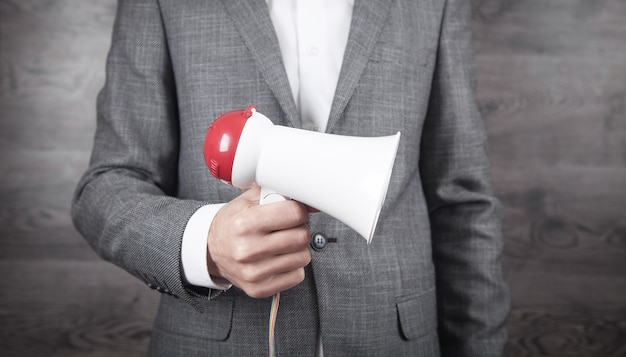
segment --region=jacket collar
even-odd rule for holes
[[[301,127],[301,122],[290,88],[289,82],[284,67],[277,38],[275,34],[267,6],[265,0],[223,0],[223,3],[232,19],[237,23],[237,27],[242,37],[261,73],[286,115],[287,120],[295,127]],[[393,0],[355,0],[349,37],[327,127],[330,133],[341,116],[354,91],[377,41],[381,30],[384,24]]]

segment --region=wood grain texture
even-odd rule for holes
[[[473,0],[473,26],[478,76],[478,101],[488,129],[494,188],[503,205],[505,245],[503,261],[513,300],[506,357],[554,356],[607,357],[626,356],[626,0]],[[145,353],[159,296],[126,273],[99,259],[73,228],[68,211],[73,190],[88,161],[95,127],[95,97],[103,82],[105,61],[116,4],[115,0],[0,0],[0,243],[0,272],[6,285],[0,292],[0,352],[4,356],[139,356]]]
[[[494,187],[503,204],[505,245],[503,262],[512,293],[513,307],[509,323],[510,339],[506,356],[626,356],[626,2],[617,0],[591,1],[552,0],[548,2],[537,0],[473,0],[473,30],[479,81],[478,98],[488,128]]]
[[[110,41],[110,34],[116,5],[115,1],[48,0],[6,1],[0,2],[0,173],[0,271],[4,285],[0,292],[0,356],[144,356],[149,342],[151,324],[155,314],[159,296],[122,270],[100,260],[73,228],[69,214],[71,197],[80,174],[86,169],[95,127],[95,97],[104,80],[104,62]]]
[[[0,327],[0,340],[3,356],[139,356],[145,355],[150,335],[150,329],[158,301],[158,294],[147,294],[145,285],[108,263],[96,261],[68,261],[37,260],[32,261],[0,263],[5,283],[14,289],[3,289],[0,293],[0,313],[2,320]]]

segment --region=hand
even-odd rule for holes
[[[208,236],[207,260],[209,273],[213,277],[226,279],[254,298],[264,298],[292,287],[302,282],[305,276],[304,267],[310,263],[311,257],[309,249],[309,230],[307,224],[310,209],[301,203],[290,200],[262,205],[259,205],[260,188],[255,186],[233,200],[220,209],[212,222]]]

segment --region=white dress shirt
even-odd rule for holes
[[[326,128],[348,37],[354,0],[266,0],[278,40],[286,72],[295,102],[299,110],[304,128],[324,132]],[[216,213],[224,204],[202,206],[195,212],[188,222],[183,235],[181,257],[184,277],[189,284],[216,289],[228,289],[231,285],[211,279],[207,267],[207,241],[209,228]]]

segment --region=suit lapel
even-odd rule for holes
[[[280,48],[272,24],[267,6],[264,0],[222,0],[223,3],[232,19],[237,23],[238,30],[267,83],[286,115],[288,122],[295,127],[301,127],[301,123],[281,57]],[[344,111],[347,104],[354,91],[378,39],[381,30],[387,18],[391,3],[395,0],[355,0],[349,37],[327,127],[327,132],[331,132]]]
[[[283,63],[279,45],[273,27],[267,6],[264,0],[222,0],[223,4],[234,21],[246,45],[250,51],[263,76],[286,115],[287,121],[295,127],[301,127],[301,122],[297,111]]]
[[[388,13],[394,0],[355,0],[348,42],[345,52],[341,70],[331,110],[327,127],[327,132],[332,132],[336,123],[340,118],[348,102],[354,91],[368,61],[374,47],[377,41],[381,30],[388,16]]]

